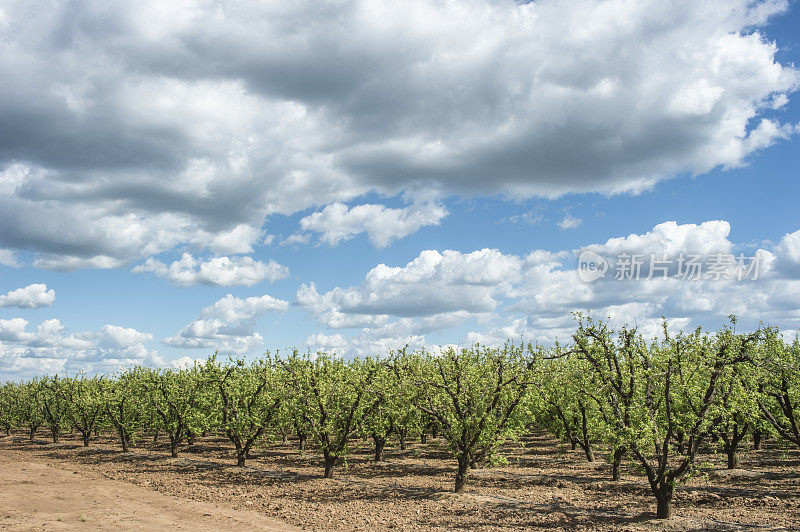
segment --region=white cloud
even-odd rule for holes
[[[381,264],[369,271],[360,287],[338,288],[323,294],[318,293],[314,284],[302,284],[297,294],[298,303],[312,312],[315,317],[332,328],[384,325],[389,315],[402,317],[427,316],[463,310],[472,313],[492,312],[498,304],[497,295],[520,275],[521,261],[515,257],[508,257],[496,250],[485,249],[466,254],[451,250],[442,251],[427,250],[403,267],[391,267]]]
[[[199,315],[174,336],[165,338],[163,342],[172,347],[220,351],[226,354],[238,354],[251,353],[263,344],[263,337],[254,330],[256,323],[255,318],[270,312],[282,312],[288,309],[290,303],[266,295],[241,299],[229,295],[202,309]]]
[[[353,337],[346,337],[340,334],[325,335],[319,332],[308,337],[305,344],[310,350],[343,355],[385,356],[392,350],[402,349],[407,346],[411,350],[426,347],[425,337],[416,335],[401,337],[373,338],[366,335],[360,335]]]
[[[175,335],[164,339],[164,343],[172,347],[184,349],[203,350],[209,355],[219,350],[223,355],[252,353],[263,345],[263,337],[258,333],[246,328],[240,328],[230,327],[218,320],[205,320],[195,319]]]
[[[637,192],[671,176],[745,164],[751,154],[797,132],[774,115],[798,86],[798,71],[776,61],[777,45],[764,39],[759,27],[788,7],[784,1],[729,0],[678,3],[665,10],[659,1],[586,0],[581,2],[467,0],[462,2],[357,0],[324,5],[310,1],[240,2],[225,9],[191,0],[173,8],[157,0],[49,5],[37,0],[11,0],[3,8],[0,113],[0,248],[31,253],[38,268],[116,268],[178,248],[223,254],[246,254],[261,242],[261,231],[270,216],[350,202],[369,193],[391,195],[428,188],[444,195],[504,194],[516,197],[592,191]],[[335,232],[316,231],[331,242],[364,231],[379,247],[436,219],[408,212],[406,220],[373,206],[382,224],[371,229],[359,221],[359,207],[348,208]]]
[[[282,312],[288,309],[289,303],[285,301],[277,299],[269,295],[265,295],[258,297],[250,297],[243,299],[233,297],[230,293],[210,306],[206,307],[201,311],[200,315],[205,318],[217,318],[226,322],[237,322],[259,316],[271,311]]]
[[[534,225],[544,220],[544,216],[536,210],[531,210],[518,215],[514,215],[503,220],[511,223],[520,224]]]
[[[143,344],[153,339],[152,335],[129,328],[106,324],[97,332],[88,331],[69,333],[58,319],[44,320],[32,331],[28,331],[28,321],[21,318],[13,318],[8,320],[0,319],[0,376],[18,378],[57,373],[73,374],[82,371],[88,374],[112,372],[130,364],[146,364],[152,366],[162,366],[166,363],[158,356],[157,352],[148,350]]]
[[[425,336],[437,331],[457,332],[468,343],[501,343],[507,339],[551,343],[557,340],[568,342],[575,327],[571,312],[588,310],[598,317],[611,319],[612,324],[635,324],[645,335],[659,334],[662,316],[669,316],[668,323],[673,332],[704,324],[715,329],[732,313],[740,316],[739,327],[757,327],[760,322],[790,330],[800,329],[800,244],[799,231],[786,235],[771,249],[750,249],[729,241],[730,225],[724,220],[715,220],[696,224],[661,223],[645,233],[613,238],[585,247],[608,260],[610,269],[605,276],[590,283],[581,281],[576,268],[580,250],[562,251],[535,250],[523,257],[487,250],[471,253],[427,251],[404,267],[376,266],[358,287],[335,288],[320,295],[313,284],[300,287],[297,302],[328,328],[340,330],[309,337],[307,344],[340,352],[365,353],[406,343],[432,346]],[[626,258],[636,257],[641,263],[638,279],[622,280],[615,279]],[[684,259],[682,273],[687,273],[686,260],[698,256],[703,268],[699,279],[679,278],[678,265]],[[666,279],[662,270],[648,270],[653,259],[666,268]],[[758,271],[746,272],[754,256],[760,265]],[[733,263],[726,266],[719,258],[732,257]],[[742,276],[737,273],[740,259],[745,270]],[[715,274],[714,264],[725,266]],[[341,329],[356,330],[352,335]]]
[[[190,286],[200,284],[223,286],[251,286],[266,281],[272,282],[288,277],[288,268],[279,264],[273,260],[265,263],[246,256],[230,258],[225,256],[210,258],[206,260],[197,259],[185,252],[180,259],[168,265],[150,257],[142,264],[132,269],[134,273],[152,272],[158,277],[167,278],[170,282],[183,286]]]
[[[100,345],[109,348],[126,348],[131,346],[149,341],[153,339],[153,335],[148,333],[143,333],[131,328],[126,328],[118,326],[109,325],[105,325],[101,330],[99,334]]]
[[[571,229],[576,228],[582,224],[583,220],[579,218],[572,217],[571,215],[568,215],[558,222],[558,226],[563,230]]]
[[[310,240],[311,234],[295,233],[280,241],[280,246],[298,246],[307,244]]]
[[[16,253],[11,250],[5,249],[0,249],[0,265],[12,267],[16,268],[21,265],[17,259]]]
[[[25,287],[10,291],[4,295],[0,295],[0,307],[14,307],[31,309],[35,309],[47,306],[51,306],[55,300],[55,291],[52,289],[48,290],[45,284],[32,284]]]
[[[257,228],[244,224],[240,224],[230,230],[218,233],[212,236],[209,247],[213,252],[223,254],[246,254],[254,252],[253,246],[260,241],[264,242],[263,232]]]
[[[778,248],[779,253],[789,262],[793,264],[800,264],[800,230],[783,236],[780,242]]]
[[[414,233],[424,226],[438,225],[448,212],[443,206],[430,202],[421,204],[415,204],[401,209],[389,208],[382,205],[366,204],[350,207],[340,203],[331,204],[321,211],[300,219],[300,226],[303,230],[320,233],[320,240],[328,245],[333,246],[360,233],[367,233],[370,241],[375,247],[384,248],[396,240]]]

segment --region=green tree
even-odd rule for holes
[[[64,424],[69,421],[69,412],[70,404],[67,394],[67,389],[70,384],[70,380],[61,378],[56,375],[52,377],[46,377],[39,381],[39,385],[38,392],[41,399],[42,411],[45,423],[49,427],[53,443],[57,443],[61,434]]]
[[[576,357],[554,355],[543,361],[539,368],[544,371],[545,377],[536,388],[546,408],[542,421],[556,434],[563,434],[574,450],[579,445],[589,463],[595,460],[593,441],[601,440],[599,413],[593,397],[593,386],[592,375],[584,361]]]
[[[221,415],[221,426],[227,437],[235,446],[237,466],[243,467],[252,447],[266,432],[277,418],[283,395],[283,391],[271,358],[267,357],[248,365],[242,360],[237,360],[226,366],[220,365],[213,356],[206,362],[205,369],[209,379],[217,388],[219,392]]]
[[[462,492],[466,483],[469,467],[484,460],[490,453],[494,452],[502,441],[515,436],[515,430],[523,421],[514,413],[528,388],[527,366],[523,357],[523,347],[506,344],[503,348],[493,349],[480,346],[460,350],[450,349],[438,356],[423,351],[410,355],[399,353],[394,362],[400,375],[406,375],[414,382],[417,393],[413,400],[416,407],[436,419],[442,427],[442,432],[457,463],[454,492]]]
[[[206,413],[200,408],[201,402],[201,393],[207,384],[202,378],[196,367],[191,369],[159,370],[150,370],[146,372],[143,378],[150,402],[160,422],[160,426],[169,437],[170,445],[170,453],[173,458],[178,456],[178,447],[189,431],[200,432],[206,421],[203,417]]]
[[[37,431],[44,423],[44,418],[42,402],[40,393],[40,379],[35,379],[29,382],[20,384],[15,390],[16,419],[27,428],[30,440],[34,440]]]
[[[668,336],[665,325],[665,338],[648,345],[634,329],[624,328],[616,334],[606,324],[579,316],[579,327],[574,336],[575,350],[579,357],[587,361],[599,384],[598,401],[611,425],[610,429],[616,432],[626,448],[645,470],[652,491],[657,500],[657,518],[669,518],[676,484],[684,480],[691,471],[700,442],[707,433],[710,425],[709,415],[723,384],[737,364],[742,364],[750,359],[758,333],[745,337],[733,333],[728,327],[712,337],[698,330],[691,334],[680,334],[673,338]],[[684,456],[676,452],[679,433],[689,436]]]
[[[18,385],[10,382],[0,385],[0,425],[6,432],[6,436],[10,436],[12,429],[18,421],[18,407],[17,403],[19,395],[18,389]]]
[[[718,438],[722,445],[722,450],[726,456],[728,469],[734,469],[738,467],[738,460],[741,443],[747,434],[755,427],[759,426],[760,416],[758,405],[758,394],[749,392],[757,387],[757,368],[752,364],[737,364],[726,374],[726,378],[720,385],[719,399],[712,409],[712,423],[709,431],[712,436]]]
[[[777,329],[772,328],[765,331],[765,337],[760,347],[756,361],[758,374],[755,386],[751,387],[751,393],[757,393],[759,410],[763,416],[780,436],[800,448],[800,340],[796,337],[790,345],[784,342]]]
[[[144,421],[151,415],[151,406],[145,398],[147,389],[145,384],[150,372],[140,367],[132,367],[118,375],[116,379],[110,381],[101,389],[103,405],[106,417],[118,436],[123,452],[127,452],[139,433],[143,430]]]
[[[102,389],[105,383],[101,379],[95,378],[89,379],[80,373],[75,379],[63,379],[62,384],[62,391],[68,404],[66,415],[71,425],[82,434],[83,446],[89,446],[92,433],[102,421],[104,413],[104,406]]]
[[[323,353],[312,355],[300,355],[295,351],[283,365],[286,381],[289,385],[288,394],[295,399],[291,403],[302,411],[302,416],[310,420],[311,435],[320,446],[323,454],[325,478],[332,478],[336,464],[347,456],[349,449],[349,441],[358,431],[361,422],[372,403],[368,404],[366,396],[376,370],[375,364],[358,359],[347,362],[337,356]]]

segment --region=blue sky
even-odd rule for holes
[[[320,9],[310,2],[247,3],[217,10],[195,1],[179,7],[152,1],[135,10],[123,2],[83,3],[43,11],[35,2],[0,2],[0,175],[0,380],[46,373],[109,372],[131,363],[168,366],[219,353],[245,356],[292,347],[352,354],[381,354],[399,346],[428,347],[523,338],[544,343],[569,339],[572,311],[585,309],[652,334],[664,315],[674,330],[719,325],[733,312],[747,328],[764,321],[792,333],[800,328],[800,220],[798,210],[800,43],[798,3],[737,1],[676,2],[666,10],[663,2],[535,2],[414,0],[404,10],[383,2],[361,0]],[[674,265],[679,255],[733,256],[759,257],[759,279],[602,279],[587,284],[576,273],[579,252],[588,247],[613,262],[621,254],[662,255]]]

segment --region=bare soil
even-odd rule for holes
[[[232,447],[223,438],[209,437],[181,449],[181,458],[171,459],[167,443],[140,442],[133,452],[122,453],[112,438],[100,437],[85,449],[77,438],[64,437],[59,444],[47,443],[43,434],[31,443],[21,433],[0,439],[0,529],[85,529],[172,528],[198,530],[292,530],[291,526],[312,530],[692,530],[800,530],[800,453],[769,440],[764,450],[742,452],[739,470],[725,471],[724,456],[708,453],[699,457],[702,471],[677,490],[671,520],[654,519],[655,501],[642,474],[630,463],[624,467],[621,481],[610,481],[610,464],[600,451],[594,464],[586,461],[582,453],[546,436],[530,436],[503,448],[509,463],[471,471],[465,494],[452,494],[455,464],[442,440],[410,445],[405,451],[387,447],[386,460],[374,463],[369,443],[357,441],[347,463],[337,467],[335,479],[322,479],[322,458],[314,449],[299,457],[295,443],[268,442],[254,453],[246,468],[236,468]]]

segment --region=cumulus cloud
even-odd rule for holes
[[[451,250],[440,252],[433,250],[424,251],[415,259],[402,267],[392,267],[382,264],[369,271],[360,287],[338,288],[320,295],[313,284],[302,284],[297,294],[298,304],[307,309],[323,323],[334,328],[381,325],[391,316],[409,317],[434,315],[463,310],[472,313],[492,312],[498,304],[497,295],[520,275],[521,261],[516,257],[508,257],[496,250],[485,249],[466,254]]]
[[[55,300],[55,291],[52,289],[48,290],[45,284],[32,284],[25,287],[10,291],[4,295],[0,295],[0,307],[14,307],[30,309],[35,309],[47,306],[51,306]]]
[[[68,332],[58,319],[44,320],[33,330],[28,330],[29,321],[21,318],[0,319],[0,376],[26,377],[57,373],[76,373],[81,370],[88,374],[112,372],[130,364],[146,364],[152,366],[163,366],[167,363],[158,356],[157,352],[148,350],[143,343],[153,340],[153,335],[132,329],[114,325],[105,325],[98,331]]]
[[[290,303],[267,295],[256,297],[250,297],[243,299],[233,297],[230,293],[224,297],[211,305],[202,309],[200,315],[205,318],[217,318],[223,321],[230,322],[239,322],[243,320],[251,319],[271,311],[282,312],[288,309]]]
[[[33,253],[37,267],[56,269],[121,266],[183,246],[224,254],[248,254],[259,242],[268,216],[345,203],[370,192],[392,195],[428,186],[444,194],[558,195],[573,192],[636,192],[679,173],[703,174],[713,168],[745,165],[749,155],[797,132],[774,115],[798,86],[798,71],[776,61],[777,45],[765,40],[758,28],[786,9],[786,1],[731,0],[677,3],[665,11],[660,1],[587,0],[582,2],[468,0],[461,2],[360,0],[322,5],[313,1],[240,2],[224,9],[196,0],[169,7],[160,1],[51,4],[14,0],[4,3],[0,41],[0,248]],[[320,231],[323,240],[339,240],[363,231],[379,246],[437,218],[410,213],[404,223],[370,231],[358,222],[358,206],[343,212],[339,232]]]
[[[175,335],[164,339],[164,343],[172,347],[187,349],[198,349],[221,351],[227,354],[242,354],[252,352],[263,344],[263,337],[255,331],[256,318],[270,312],[282,312],[288,309],[290,303],[266,295],[242,299],[229,295],[202,309],[199,315]]]
[[[261,262],[247,256],[230,258],[225,256],[210,258],[206,260],[197,259],[185,252],[180,259],[168,265],[151,257],[133,269],[134,273],[152,272],[158,277],[162,277],[177,285],[186,286],[201,284],[223,286],[251,286],[266,281],[272,282],[288,277],[288,268],[279,264],[273,260],[266,262]]]
[[[360,233],[367,233],[370,241],[375,247],[384,248],[394,241],[414,233],[424,226],[438,225],[448,212],[443,206],[432,203],[416,204],[401,209],[387,208],[383,205],[367,204],[350,207],[340,203],[334,203],[317,212],[300,219],[300,227],[305,231],[312,231],[320,234],[320,240],[328,245],[333,246]]]
[[[343,352],[363,353],[408,344],[433,346],[425,336],[437,331],[460,331],[465,343],[497,344],[509,339],[549,343],[568,340],[574,328],[573,312],[588,311],[617,325],[634,324],[646,335],[657,335],[664,315],[672,331],[703,325],[718,327],[731,314],[739,315],[741,327],[757,327],[761,321],[790,330],[799,329],[800,313],[796,303],[800,297],[800,231],[788,234],[769,249],[753,249],[730,241],[730,224],[722,219],[693,224],[663,223],[644,233],[617,237],[577,250],[535,250],[522,257],[489,250],[467,254],[451,251],[427,251],[404,267],[379,266],[368,272],[360,287],[336,288],[320,295],[312,284],[301,286],[297,301],[332,332],[310,337],[306,345]],[[579,273],[578,260],[586,250],[608,262],[606,275],[586,282]],[[633,273],[630,264],[639,263],[638,272]],[[690,264],[691,259],[701,266],[696,271]]]

